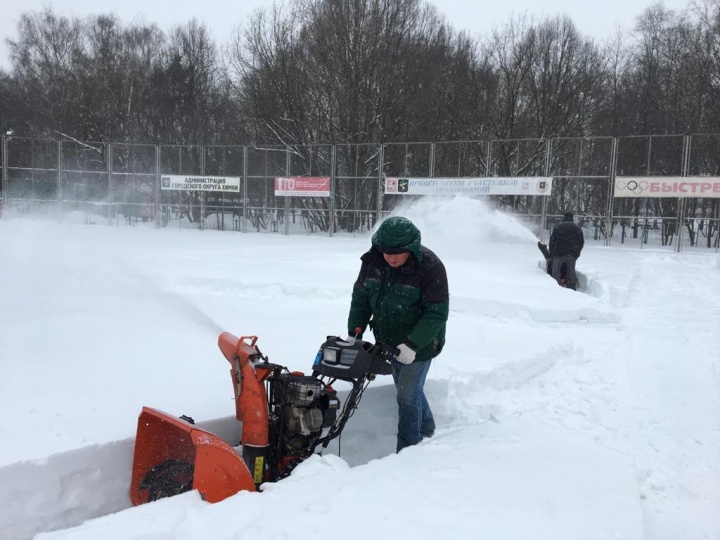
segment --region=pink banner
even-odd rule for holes
[[[330,177],[275,177],[275,196],[315,197],[330,197]]]

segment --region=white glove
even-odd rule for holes
[[[397,348],[400,353],[396,356],[396,360],[401,363],[406,365],[410,364],[414,362],[416,356],[416,352],[407,345],[405,343],[401,343]]]
[[[355,336],[348,335],[343,338],[342,339],[350,345],[354,345],[356,340]]]

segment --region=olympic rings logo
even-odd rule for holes
[[[617,181],[616,184],[617,189],[620,191],[627,189],[635,194],[640,194],[647,190],[649,186],[648,181],[639,181],[631,180],[626,183],[622,181]]]

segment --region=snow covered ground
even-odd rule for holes
[[[510,217],[488,210],[476,199],[425,200],[401,212],[420,226],[424,242],[445,261],[450,282],[451,309],[446,350],[432,365],[426,389],[439,426],[434,438],[394,455],[396,410],[390,377],[375,379],[332,453],[306,461],[290,477],[257,493],[242,493],[210,506],[194,492],[131,509],[128,494],[136,420],[143,405],[190,416],[226,437],[237,436],[228,366],[215,344],[220,331],[259,336],[258,347],[274,362],[307,372],[325,335],[342,335],[360,255],[369,247],[369,237],[290,236],[42,222],[16,218],[0,221],[0,406],[4,412],[0,463],[0,538],[16,540],[143,539],[308,539],[330,534],[348,539],[387,538],[588,539],[717,540],[720,535],[720,257],[715,252],[676,253],[660,250],[587,246],[577,265],[589,281],[581,294],[560,288],[538,268],[537,238]]]

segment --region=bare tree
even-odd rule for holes
[[[150,103],[152,74],[158,65],[164,44],[164,34],[155,26],[132,26],[125,29],[115,16],[101,15],[89,20],[87,26],[88,55],[86,61],[84,92],[88,110],[92,115],[93,122],[90,140],[128,141],[133,140],[153,141],[155,134],[148,127],[153,111]]]
[[[532,66],[527,89],[531,101],[534,129],[533,135],[541,137],[558,136],[563,137],[570,136],[587,135],[589,124],[595,113],[596,100],[602,99],[602,83],[606,74],[603,59],[597,47],[592,41],[581,38],[570,18],[564,17],[545,21],[529,32],[534,36],[529,40],[533,45],[532,57],[536,60]]]
[[[463,84],[471,81],[474,62],[474,43],[466,37],[457,35],[442,22],[435,9],[416,0],[306,0],[287,7],[257,13],[244,35],[236,36],[230,62],[234,69],[236,87],[250,117],[262,134],[284,144],[302,144],[321,140],[325,142],[359,142],[452,136],[468,126],[457,127],[459,117],[465,119],[460,110],[467,102]]]
[[[221,86],[222,77],[215,46],[206,27],[193,20],[185,25],[176,27],[171,33],[169,41],[154,72],[152,88],[153,92],[152,101],[157,112],[153,117],[155,123],[153,130],[157,136],[169,142],[192,144],[212,143],[218,141],[219,137],[217,126],[226,113],[226,99]]]
[[[13,76],[21,88],[25,98],[33,104],[25,110],[29,117],[28,122],[32,134],[47,135],[53,130],[64,132],[71,131],[76,119],[80,113],[80,86],[78,75],[84,53],[83,30],[82,23],[77,19],[70,19],[56,15],[49,7],[41,12],[23,14],[18,24],[19,39],[15,40],[8,40],[10,55],[14,65]]]
[[[279,142],[286,145],[296,144],[312,140],[311,135],[305,133],[305,120],[309,104],[303,90],[307,83],[300,49],[295,43],[298,32],[297,21],[299,15],[295,9],[287,14],[284,7],[274,6],[271,11],[261,10],[256,11],[250,21],[248,29],[243,33],[236,33],[228,55],[232,84],[236,98],[242,105],[243,120],[251,125],[251,138],[257,142]]]

